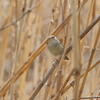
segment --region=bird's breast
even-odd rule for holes
[[[58,44],[60,43],[53,43],[51,44],[52,43],[48,44],[48,48],[50,52],[52,55],[57,56],[62,55],[63,51],[63,47],[60,45]]]

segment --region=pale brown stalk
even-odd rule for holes
[[[70,81],[70,84],[64,88],[61,92],[61,95],[63,95],[66,91],[72,87],[73,87],[74,83],[75,80],[74,79],[71,83]],[[97,67],[97,66],[100,62],[100,60],[98,60],[90,67],[89,71],[90,71],[94,68]],[[81,79],[83,77],[85,72],[83,72],[80,76]]]
[[[96,36],[94,44],[90,55],[89,60],[86,71],[85,70],[85,74],[81,85],[79,93],[79,97],[80,97],[83,91],[84,87],[88,74],[88,72],[92,62],[96,49],[97,44],[99,39],[100,28],[99,26],[98,32]]]
[[[14,80],[16,81],[20,75],[21,76],[23,73],[29,66],[34,60],[43,51],[48,40],[48,38],[45,39],[35,52],[24,62],[24,64],[22,65],[22,67],[20,67],[15,74]],[[71,14],[60,25],[58,25],[58,27],[52,32],[51,35],[57,35],[57,33],[65,26],[67,21],[70,20]],[[12,77],[5,83],[4,86],[0,89],[0,92],[3,90],[4,91],[4,87],[6,90],[9,89],[10,86],[11,85]],[[3,94],[0,94],[1,96],[5,94],[6,91],[5,92],[2,92]],[[8,87],[6,88],[6,86]],[[7,85],[8,85],[8,86]]]

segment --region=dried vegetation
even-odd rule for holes
[[[0,3],[0,64],[1,68],[0,73],[0,100],[73,100],[73,99],[77,100],[81,99],[94,100],[100,100],[100,41],[100,0],[1,0]],[[48,38],[51,34],[57,37],[65,47],[64,52],[61,58],[55,59],[49,52],[46,46],[48,41]],[[71,59],[67,61],[63,60],[65,54]]]

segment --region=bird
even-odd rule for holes
[[[64,49],[64,47],[61,43],[56,37],[52,35],[52,37],[51,35],[48,39],[48,43],[47,46],[49,51],[53,56],[58,57],[62,56]],[[64,59],[69,60],[69,59],[66,55]]]

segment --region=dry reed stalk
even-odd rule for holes
[[[92,0],[91,3],[91,17],[90,17],[92,21],[95,17],[96,15],[96,0]],[[90,76],[91,80],[90,78],[91,81],[88,82],[92,83],[95,82],[93,83],[97,82],[92,79],[95,77],[93,77],[95,73],[93,70],[90,74],[91,74],[91,78]],[[94,85],[93,84],[89,84],[91,85],[90,88],[91,88],[90,90],[91,92],[90,93],[92,97],[94,93],[93,91]],[[94,35],[92,30],[91,33],[91,41],[94,41],[95,37],[94,39],[95,35],[95,33]],[[89,48],[92,49],[92,45],[90,44],[91,47]],[[90,99],[93,100],[93,99],[94,98]],[[92,42],[92,44],[93,44],[93,43]]]
[[[19,43],[17,43],[17,46],[18,46],[18,51],[17,52],[19,52],[19,53],[16,54],[18,56],[20,52],[19,51],[21,47],[21,39],[22,39],[22,37],[25,37],[23,36],[24,34],[22,34],[24,29],[24,31],[27,23],[27,20],[29,18],[29,15],[27,15],[25,17],[20,20],[20,24],[19,24],[19,27],[18,27],[19,31],[18,31],[18,34],[20,34],[20,35],[18,35],[17,42],[19,42]],[[24,59],[20,59],[20,62],[21,62],[21,61],[23,62],[24,61],[25,61],[25,59],[27,59],[29,55],[29,50],[30,50],[30,38],[29,38],[31,34],[30,32],[28,33],[28,39],[26,38],[27,41],[25,45],[24,52],[25,52]],[[19,94],[20,96],[19,97],[20,99],[22,99],[21,95],[24,93],[22,91],[24,90],[24,87],[25,87],[25,81],[27,81],[25,80],[26,79],[27,72],[24,73],[21,78],[21,81],[20,82]],[[26,9],[26,3],[25,2],[23,7],[23,13],[25,13],[25,9]],[[30,2],[29,2],[28,7],[31,8],[31,2],[32,0],[30,0]],[[12,97],[14,99],[14,95],[13,94],[16,93],[14,91],[12,92]],[[30,19],[29,23],[32,20]],[[21,1],[19,2],[18,3],[20,3],[21,4]],[[20,7],[17,7],[19,9]],[[18,64],[21,65],[21,63]],[[15,65],[17,67],[18,65]],[[19,16],[18,14],[17,16]],[[16,68],[15,68],[16,71]],[[21,10],[20,11],[21,12]],[[22,60],[24,60],[22,61]],[[27,71],[29,71],[27,70]],[[16,88],[16,86],[15,87]],[[17,2],[16,2],[17,3]],[[18,10],[19,11],[19,10]],[[23,14],[22,14],[23,15]],[[31,23],[32,24],[32,23]],[[22,57],[21,57],[22,58]],[[17,61],[18,62],[18,61]],[[14,76],[14,75],[13,75]],[[16,97],[15,98],[16,98]]]
[[[48,96],[50,92],[51,85],[54,75],[52,74],[49,78],[47,82],[45,87],[45,91],[44,95],[43,100],[47,100]]]
[[[82,50],[81,45],[79,38],[78,38],[78,41],[79,41],[79,66],[81,70],[81,67],[82,67],[82,58],[81,55],[82,55],[81,50]],[[81,21],[80,20],[81,18],[80,18],[80,11],[78,15],[78,37],[80,35],[80,26],[81,26]],[[80,0],[78,0],[78,12],[80,10],[80,5],[81,5],[81,3]],[[80,71],[82,71],[80,70]],[[84,3],[85,4],[85,3]],[[83,45],[82,45],[83,46]]]
[[[64,88],[61,92],[61,96],[62,95],[70,88],[74,85],[74,79],[71,83],[70,81],[70,84]],[[100,60],[98,60],[90,67],[89,71],[90,71],[97,66],[100,62]],[[80,76],[81,79],[83,77],[85,72],[83,72]]]
[[[17,53],[15,53],[17,55],[17,58],[15,57],[16,59],[15,60],[16,61],[14,65],[14,69],[12,70],[13,71],[12,73],[14,73],[14,70],[16,70],[16,68],[15,67],[17,67],[16,63],[17,63],[18,55],[20,54],[18,53],[20,48],[20,45],[21,44],[20,41],[21,41],[21,37],[23,36],[21,34],[23,30],[23,29],[25,26],[24,26],[24,23],[26,23],[26,21],[29,15],[25,16],[25,18],[20,20],[19,31],[18,31],[18,34],[20,34],[20,35],[18,35],[19,38],[18,38],[17,42],[19,42],[19,43],[17,43]],[[25,80],[25,76],[27,76],[25,75],[25,72],[23,76],[23,78],[22,78],[23,80],[22,80],[22,84],[23,84],[21,88],[24,87],[23,81]],[[15,90],[12,90],[12,98],[14,99],[14,95],[13,95],[15,92],[14,92]],[[25,54],[27,56],[28,59],[29,52],[27,52]],[[31,3],[30,2],[28,6],[30,7]],[[25,9],[25,7],[23,9]],[[23,5],[26,6],[26,5]],[[27,46],[27,47],[29,47]],[[26,72],[26,73],[28,73]],[[14,77],[14,75],[13,76]],[[12,81],[13,82],[13,80]],[[31,1],[30,1],[31,2]],[[17,3],[17,2],[16,3]],[[19,8],[18,9],[19,9]],[[18,10],[19,11],[19,10]],[[21,11],[21,10],[20,10]],[[24,11],[24,10],[23,10]],[[24,13],[24,12],[23,12]],[[28,49],[27,49],[28,50]],[[26,57],[25,57],[26,58]],[[22,60],[22,59],[21,59]],[[20,63],[19,63],[20,64]],[[20,85],[21,86],[21,85]]]
[[[100,67],[98,67],[95,77],[95,79],[93,81],[94,83],[91,89],[91,93],[93,93],[94,94],[96,87],[99,83],[99,79],[98,81],[99,77]]]
[[[42,2],[44,0],[41,0],[41,1],[31,8],[30,8],[23,14],[16,20],[1,28],[0,27],[0,31],[1,31],[7,28],[8,27],[13,25],[23,18],[23,17],[29,13],[34,9],[39,6]]]
[[[8,92],[10,91],[7,91],[6,95],[2,98],[5,100],[9,99],[8,98]]]
[[[63,32],[64,36],[64,40],[63,38],[64,42],[63,45],[64,43],[64,52],[62,56],[62,58],[60,62],[59,67],[57,69],[58,75],[57,73],[58,77],[58,82],[57,91],[53,99],[54,100],[61,100],[62,99],[60,95],[59,95],[62,88],[63,88],[64,84],[68,84],[64,82],[63,84],[64,78],[64,74],[63,76],[64,71],[64,67],[65,67],[63,64],[63,59],[66,52],[66,49],[69,44],[69,37],[67,36],[70,36],[68,31],[71,29],[68,29],[69,23],[68,24],[68,25],[63,28],[61,32],[61,35]],[[68,10],[70,9],[69,7],[67,11],[67,9],[64,8],[67,8],[69,4],[68,0],[63,0],[65,1],[61,0],[60,2],[61,8],[61,20],[63,21],[65,19],[65,15],[66,15],[70,14],[67,12],[71,12]],[[71,61],[71,58],[70,59]]]
[[[80,56],[80,53],[79,55],[80,51],[79,52],[80,48],[79,50],[80,46],[79,33],[79,28],[81,28],[77,26],[80,26],[78,24],[79,18],[78,20],[79,15],[77,16],[78,7],[77,9],[76,5],[78,5],[78,0],[75,1],[72,1],[71,5],[72,7],[73,12],[72,17],[72,37],[73,51],[73,67],[75,71],[75,77],[74,75],[75,80],[75,84],[74,95],[74,99],[77,100],[78,99],[79,89],[79,83],[80,79],[79,81],[80,71],[79,67],[80,63],[80,58],[79,60]]]
[[[15,34],[17,34],[17,38],[16,41],[17,39],[16,43],[15,52],[14,58],[15,56],[14,61],[11,72],[11,76],[13,80],[12,79],[11,86],[12,86],[11,89],[11,100],[12,100],[17,97],[14,96],[14,94],[16,90],[16,84],[14,83],[14,79],[15,75],[18,65],[18,60],[19,56],[18,58],[20,51],[20,43],[23,29],[25,21],[25,18],[24,18],[20,20],[19,25],[20,26],[16,27],[15,26],[16,32]],[[21,1],[17,2],[16,0],[16,19],[18,15],[19,16],[18,14],[22,13],[21,12],[21,11],[20,9],[20,13],[18,13],[19,10],[18,4],[19,5],[21,5],[22,2]],[[23,14],[24,12],[25,11],[22,12]],[[17,28],[17,29],[16,30],[16,28]]]
[[[95,99],[99,99],[100,97],[100,96],[93,96],[91,97],[81,97],[78,99],[91,99],[91,100]],[[71,99],[69,100],[73,100],[75,99]]]
[[[50,68],[42,80],[35,89],[32,93],[28,99],[29,100],[33,100],[42,87],[47,80],[49,76],[50,78],[50,76],[54,70],[58,65],[59,62],[61,58],[59,60],[55,60],[57,61],[53,63],[52,66],[51,68],[50,66]]]
[[[57,72],[57,78],[56,78],[57,83],[56,83],[56,91],[58,93],[59,90],[61,85],[62,85],[63,82],[63,78],[64,76],[63,76],[64,69],[62,63],[63,59],[62,60],[59,65],[58,65],[59,67],[57,69],[56,72]],[[65,0],[63,1],[63,0],[61,0],[59,1],[59,9],[60,9],[61,15],[59,17],[60,20],[63,21],[65,19],[66,9],[65,8],[66,8],[66,6],[69,4],[66,5],[67,2],[69,1]],[[64,41],[64,48],[67,48],[68,43],[67,42],[68,35],[67,34],[68,34],[68,30],[66,30],[66,27],[65,27],[61,30],[61,34],[64,34],[65,36],[64,36],[65,37],[65,41]],[[65,54],[65,50],[63,54],[62,58],[64,57]],[[51,97],[49,96],[49,98],[48,99],[52,98],[53,96],[51,95]],[[56,94],[54,93],[54,94]],[[68,15],[68,14],[67,14]],[[53,90],[52,90],[53,91]],[[53,93],[52,93],[53,94]],[[60,99],[60,98],[59,99]]]
[[[6,52],[8,40],[8,35],[9,37],[8,33],[9,35],[9,29],[8,27],[5,31],[4,29],[3,39],[2,44],[3,42],[2,49],[2,58],[1,56],[2,60],[1,63],[2,61],[1,66],[2,66],[0,76],[0,87],[3,81],[4,75],[4,69],[6,57]],[[7,24],[10,22],[12,17],[11,18],[13,10],[13,8],[12,10],[13,4],[14,2],[12,0],[10,9],[9,18],[7,20]]]
[[[3,69],[1,69],[1,74],[3,75],[0,75],[2,77],[2,81],[1,79],[0,82],[3,82],[4,74],[4,69],[6,57],[7,48],[8,42],[8,35],[9,37],[8,33],[9,35],[9,29],[11,28],[6,28],[8,29],[4,30],[3,38],[4,40],[3,41],[3,45],[2,50],[3,48],[2,52],[3,50],[2,54],[3,52],[2,56],[3,54],[2,65]],[[12,1],[11,4],[9,16],[7,20],[7,25],[10,21],[11,22],[13,11],[12,7],[13,8],[14,1]],[[6,99],[8,95],[8,94],[7,92],[6,97],[3,98]]]
[[[93,58],[96,50],[96,47],[98,42],[99,36],[100,28],[99,26],[98,32],[96,36],[96,38],[91,52],[89,60],[85,74],[83,79],[82,84],[80,88],[80,90],[79,97],[80,97],[83,91],[86,80],[88,73],[88,71],[91,65],[92,61]]]
[[[23,88],[22,93],[24,91],[25,95],[24,98],[25,100],[28,96],[29,98],[29,91],[33,90],[33,89],[38,83],[40,81],[47,71],[49,66],[50,66],[51,62],[51,57],[49,56],[46,50],[45,48],[45,50],[47,55],[44,54],[44,52],[40,55],[39,60],[38,60],[34,62],[30,62],[24,70],[24,68],[20,71],[21,72],[17,74],[15,78],[15,81],[21,76],[23,72],[25,72],[26,68],[29,73],[28,77],[27,78],[28,80],[24,80],[25,77],[24,74],[23,75],[24,77],[22,81],[17,81],[16,83],[20,82],[21,83],[26,84],[25,88],[24,89],[24,86],[22,86],[19,84],[18,86],[22,88],[22,90]],[[51,88],[47,88],[48,92],[48,96],[47,97],[48,100],[51,99],[56,95],[57,95],[56,90],[57,76],[52,76],[52,83],[50,87]],[[37,19],[42,15],[41,13],[43,12],[43,26],[45,26],[46,23],[47,25],[47,21],[45,21],[45,19],[46,17],[47,19],[48,13],[46,13],[43,10],[45,9],[43,9],[38,8],[38,9],[31,13],[31,14],[35,14],[32,16],[37,16],[39,14],[41,15],[37,18],[38,17],[34,17]],[[20,61],[18,66],[19,66],[23,64],[23,60],[27,58],[25,58],[23,59],[24,55],[23,57],[22,53],[26,53],[26,56],[28,52],[27,48],[23,48],[25,49],[21,50],[20,55],[19,61]],[[34,37],[37,32],[38,28],[36,28],[36,21],[34,21],[32,20],[33,18],[32,19],[31,17],[32,23],[31,26],[33,30],[32,31],[32,37]],[[59,12],[60,9],[63,9],[63,6],[64,5],[60,6],[60,2],[59,5],[55,6],[55,8],[58,12],[56,23],[57,21],[57,24],[60,18],[61,20],[61,14],[59,17],[58,15],[62,13],[61,12]],[[70,33],[71,28],[70,28],[67,30],[64,28],[62,32],[63,32],[65,37],[65,33],[68,33],[67,40],[68,42],[67,43],[68,46],[70,44],[70,37],[71,39],[70,35],[71,31]],[[72,89],[69,89],[71,90],[66,93],[62,97],[60,93],[59,97],[61,97],[58,99],[62,100],[65,99],[66,95],[67,96],[72,98]],[[42,97],[43,99],[44,93],[44,87],[43,87],[36,97],[37,100],[41,100]],[[67,74],[68,74],[72,64],[71,64],[69,68],[66,69],[68,70],[63,70],[67,68],[63,67],[65,68],[62,68],[63,73],[64,71],[64,76],[62,76],[65,82],[65,78]],[[42,31],[43,30],[39,41],[42,40],[42,36],[46,36],[47,30],[46,28],[46,31],[43,27]],[[20,47],[24,46],[22,45],[26,46],[27,42],[27,37],[23,40],[26,40],[22,43],[21,43]],[[31,51],[34,51],[32,50],[38,46],[33,44],[31,47]],[[89,92],[85,92],[84,96],[88,96],[92,91],[90,90]],[[51,1],[51,2],[47,8],[45,8],[47,10],[49,9],[50,10],[49,6],[51,6],[53,1]],[[82,8],[83,8],[82,11],[84,10],[84,7],[86,7],[88,3],[88,2],[86,4],[86,6],[82,7],[81,5],[83,4],[80,4],[80,9]],[[27,21],[29,21],[28,19],[26,22],[26,25],[24,25],[24,28],[26,28],[26,30],[28,26]],[[21,93],[21,89],[17,88],[18,95],[19,94]],[[29,67],[28,66],[32,63],[32,66],[30,67],[31,71],[30,73],[30,70],[28,70]],[[9,98],[10,95],[6,96],[5,95],[4,99]],[[42,59],[43,59],[44,63],[43,61],[42,67],[39,63],[41,63]],[[36,82],[35,85],[33,84],[27,84],[31,82],[35,83],[34,82],[34,81]],[[83,2],[90,1],[90,3],[92,2],[89,0],[84,0],[81,2]],[[16,100],[22,98],[20,97],[14,96],[16,97]],[[43,8],[44,7],[45,7],[45,3],[47,6],[47,2],[44,2]],[[63,13],[62,16],[62,18],[64,17],[63,15],[64,14],[66,13],[67,11],[64,13],[64,11],[62,10]],[[37,40],[34,39],[36,38],[33,38],[32,41],[33,41],[32,43]],[[35,67],[35,66],[35,63],[37,63],[36,65],[40,67],[38,68]],[[68,65],[71,61],[71,57],[70,56],[70,61],[68,61]],[[57,71],[56,69],[53,73],[56,74],[57,72]],[[43,56],[47,56],[47,58],[48,58],[48,55],[49,57],[49,59],[47,59]],[[33,74],[35,78],[35,76],[36,76],[35,80],[32,75]],[[93,9],[94,15],[95,14],[94,10],[95,6]],[[26,32],[27,31],[23,31],[24,35]],[[35,69],[34,71],[35,68],[37,69],[35,73],[34,74]],[[13,38],[12,37],[12,33],[11,36],[9,39]],[[8,59],[8,52],[7,54],[7,61]],[[88,82],[89,85],[90,83],[90,85],[93,83]],[[68,0],[66,0],[61,0],[63,1],[64,2]],[[67,23],[69,28],[69,24],[71,23]],[[86,48],[84,52],[86,52],[87,49]],[[100,79],[97,79],[97,83],[99,80]],[[86,41],[84,43],[86,46]],[[83,12],[80,13],[83,15],[83,13]],[[62,1],[60,0],[58,0],[56,1]],[[97,9],[96,7],[96,11],[97,13]],[[50,13],[49,14],[49,16],[51,16]],[[44,16],[45,14],[47,14],[46,16]],[[55,27],[53,24],[53,28]],[[91,37],[89,38],[92,40],[91,38],[93,37]],[[28,88],[28,92],[26,89]],[[83,18],[83,16],[82,17],[81,21]],[[39,1],[35,0],[36,1],[38,2]],[[82,10],[78,11],[80,12]],[[87,13],[88,12],[84,13],[87,14]],[[90,17],[89,21],[91,19]],[[80,27],[85,27],[83,26],[82,26]],[[95,34],[91,35],[93,36]],[[87,38],[89,36],[88,34]],[[9,48],[8,46],[7,50]],[[13,49],[11,48],[10,48],[11,50]],[[72,53],[71,51],[70,55]],[[95,72],[95,70],[92,71]],[[29,80],[32,79],[33,78],[33,80]],[[94,79],[93,77],[92,81]],[[58,83],[60,81],[59,79]],[[93,17],[91,18],[94,19]],[[97,26],[96,24],[95,27]],[[23,36],[22,39],[24,36],[23,34]],[[10,60],[11,62],[11,57]],[[37,83],[36,80],[38,81]],[[93,99],[92,97],[91,100]],[[40,12],[41,10],[42,12]],[[92,12],[91,12],[92,14],[93,14]],[[30,30],[29,28],[28,30]],[[63,66],[65,66],[64,64]],[[50,74],[52,75],[54,74]],[[61,75],[60,73],[59,75]],[[73,78],[72,76],[71,78]],[[49,77],[48,79],[50,79]],[[89,87],[88,89],[90,89]],[[23,90],[25,89],[25,90],[25,91]],[[92,93],[91,95],[93,95]],[[29,4],[29,1],[28,2]],[[31,4],[32,6],[32,3]],[[91,14],[90,15],[92,16]],[[82,50],[83,52],[83,49]],[[98,54],[98,51],[97,52]],[[33,73],[32,72],[33,70]],[[5,75],[6,77],[6,74]],[[59,86],[59,83],[58,84]],[[61,89],[61,86],[60,87]],[[86,88],[85,89],[86,91]]]
[[[53,69],[52,67],[49,71],[51,72],[48,73],[47,71],[47,73],[43,79],[38,85],[31,95],[28,100],[32,100],[37,94],[42,87],[42,86],[46,81],[48,79],[45,79],[49,77],[49,73],[50,75],[51,73],[55,68],[56,67],[55,65]],[[84,32],[88,32],[93,26],[93,25],[95,21],[95,20],[86,28],[88,29],[84,30],[80,36],[80,40],[81,39],[86,35],[83,34],[87,34]],[[97,16],[96,20],[98,18]],[[68,50],[69,50],[69,48],[67,49]],[[100,18],[100,17],[99,16],[99,18]],[[98,22],[98,21],[97,20],[97,22]],[[90,27],[91,25],[91,28]],[[69,45],[69,47],[70,47],[70,46]],[[72,49],[70,49],[70,50],[71,50]],[[69,51],[67,51],[67,52],[68,52]]]
[[[38,83],[38,80],[41,80],[37,78],[40,78],[38,76],[40,76],[38,75],[40,72],[39,72],[39,57],[36,59],[36,61],[35,61],[34,66],[37,66],[34,68],[33,78],[35,80],[35,82],[33,82],[33,86],[36,86],[37,83]],[[36,16],[36,24],[38,25],[36,26],[36,30],[35,32],[34,35],[36,39],[36,43],[35,44],[37,45],[35,46],[37,48],[37,47],[40,44],[41,41],[40,41],[40,35],[39,35],[40,34],[38,30],[40,29],[38,27],[40,27],[40,25],[39,24],[41,24],[41,22],[39,22],[39,19],[41,21],[41,19],[39,18],[39,16]],[[38,24],[38,23],[40,23]],[[36,34],[36,35],[35,34]]]
[[[36,39],[36,44],[38,46],[39,44],[41,44],[41,37],[40,36],[43,36],[41,34],[42,33],[42,23],[43,23],[43,17],[42,17],[42,14],[40,16],[37,16],[38,17],[38,20],[37,20],[37,32],[36,32],[36,37],[37,39]],[[40,75],[41,73],[39,71],[41,69],[39,67],[40,67],[40,61],[39,61],[39,57],[36,59],[34,66],[36,66],[36,68],[34,68],[34,80],[33,80],[33,83],[34,81],[37,81],[35,82],[34,86],[36,86],[38,84],[38,80],[41,80],[41,78],[39,77],[39,75],[42,76]],[[35,10],[38,11],[40,9],[42,10],[43,9],[43,4],[45,3],[44,2]],[[41,100],[41,98],[44,98],[42,97],[43,96],[43,92],[42,92],[41,91],[39,92],[39,99]],[[37,47],[35,47],[36,49]],[[42,66],[41,67],[42,67]],[[40,73],[40,74],[39,74]]]
[[[82,39],[93,27],[98,21],[99,23],[100,17],[100,15],[98,15],[88,26],[85,30],[82,31],[80,35],[80,39]],[[69,53],[70,50],[72,50],[72,44],[67,48],[66,53],[66,54]]]
[[[21,76],[23,73],[29,66],[34,60],[42,51],[45,48],[45,44],[47,43],[48,38],[43,41],[42,44],[38,48],[24,63],[22,66],[22,67],[19,68],[16,73],[16,71],[15,78],[14,77],[15,81],[18,79],[19,76]],[[71,14],[60,25],[58,25],[58,27],[51,33],[52,35],[57,35],[59,31],[65,26],[68,20],[70,20]],[[0,92],[5,89],[4,88],[8,89],[11,83],[10,83],[12,81],[12,77],[4,84],[4,86],[0,89]],[[3,93],[3,95],[6,93]],[[6,88],[6,86],[8,87]],[[7,85],[8,85],[8,86]]]
[[[30,14],[28,21],[29,30],[25,32],[27,32],[28,33],[26,39],[23,33],[22,36],[23,37],[24,37],[26,41],[26,43],[24,47],[24,50],[22,51],[24,55],[22,55],[24,56],[20,58],[20,65],[22,65],[22,64],[25,60],[26,59],[29,57],[30,50],[31,44],[31,39],[32,33],[31,29],[32,23],[31,18],[32,20],[32,14]],[[26,83],[26,79],[28,71],[28,70],[24,73],[23,74],[20,81],[19,94],[19,98],[22,100],[27,96],[22,96],[26,94],[24,94]]]
[[[100,20],[100,15],[92,21],[92,23],[82,33],[80,37],[80,38],[83,38],[89,30]],[[9,89],[10,85],[9,83],[10,83],[10,82],[12,79],[8,80],[7,83],[1,89],[0,91],[2,91],[2,94],[0,95],[1,98],[5,93],[7,91],[7,89]],[[24,67],[23,71],[21,71],[21,69],[20,70],[16,72],[16,77],[15,80],[17,80],[20,75],[23,73],[24,70],[26,70],[27,69],[27,67]],[[66,53],[68,53],[72,49],[71,45],[68,48],[67,50]],[[24,63],[24,65],[27,65],[27,66],[31,64],[31,62],[27,64],[27,62],[26,63]],[[44,45],[46,41],[44,43],[43,42],[39,49],[39,47],[37,51],[41,48],[42,45]],[[4,88],[8,85],[8,87],[4,90]],[[22,66],[21,68],[23,68]],[[2,90],[4,90],[4,92]],[[54,31],[55,32],[55,31]],[[39,53],[39,52],[38,53]],[[36,54],[37,55],[37,54]],[[31,59],[31,58],[30,58]],[[19,73],[20,72],[20,73]],[[9,85],[8,84],[9,84]]]
[[[62,74],[63,70],[63,66],[62,65],[64,58],[64,52],[63,54],[59,64],[58,65],[56,72],[57,73],[56,84],[56,93],[59,91],[60,87],[62,84],[63,78]],[[62,0],[58,0],[59,2],[59,7],[61,15],[60,13],[58,17],[59,17],[59,20],[61,16],[61,23],[64,19],[63,18],[64,13],[63,10],[62,6],[63,8],[62,4],[63,6],[62,2],[63,4]],[[62,32],[66,33],[63,31],[65,28],[65,26],[62,30]],[[65,40],[65,42],[66,42],[66,41]],[[58,100],[59,100],[59,99],[58,98]]]
[[[85,27],[87,27],[89,25],[91,17],[92,10],[93,4],[93,3],[92,1],[90,7],[89,12],[87,18]],[[86,38],[85,36],[82,40],[81,50],[83,50],[84,46],[85,45],[83,45],[86,39]],[[84,2],[84,1],[83,0],[83,2]]]
[[[29,59],[23,64],[23,66],[16,72],[15,82],[21,74],[23,74],[23,72],[27,69],[27,66],[29,66],[35,58],[41,52],[41,49],[40,48],[45,49],[43,47],[44,44],[47,42],[47,39],[42,43],[41,46],[35,51],[36,52],[31,55],[31,57],[29,57]],[[80,36],[80,39],[82,39],[87,33],[100,20],[100,15],[92,21],[92,23],[84,30]],[[5,93],[7,91],[7,89],[9,89],[11,83],[10,83],[12,79],[11,77],[4,85],[4,86],[0,89],[0,92],[2,91],[2,93],[0,95],[1,98]],[[66,51],[67,54],[72,48],[71,44]],[[52,32],[53,34],[58,34],[56,33],[57,32],[57,30],[55,30]],[[59,29],[59,26],[56,29]],[[63,28],[63,27],[60,27],[60,28]],[[32,55],[34,58],[32,58]],[[32,61],[30,61],[32,59]],[[26,66],[25,68],[24,66]],[[7,88],[6,87],[7,86]],[[5,88],[5,90],[4,89]],[[69,18],[69,17],[68,17]],[[67,20],[67,19],[66,19]],[[64,22],[63,23],[64,23]],[[60,24],[61,25],[61,24]],[[38,51],[38,52],[37,52]],[[30,61],[30,62],[29,62]],[[8,85],[8,86],[7,85]],[[4,91],[4,92],[3,92]]]
[[[52,84],[49,95],[48,94],[48,99],[52,99],[54,96],[56,90],[55,86],[56,82],[56,77],[58,76],[55,76],[53,81]],[[55,69],[55,71],[54,74],[56,71]]]
[[[53,100],[58,100],[59,97],[63,89],[64,89],[72,75],[73,75],[74,70],[72,70],[68,76],[65,81],[56,95]]]
[[[56,70],[54,70],[54,71],[49,78],[46,84],[46,85],[45,89],[46,87],[43,100],[46,100],[51,98],[52,94],[53,92],[54,94],[54,90],[53,90],[55,86],[54,85],[56,81],[57,78],[55,74],[56,72]]]

